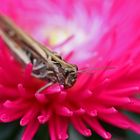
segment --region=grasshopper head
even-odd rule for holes
[[[65,69],[65,77],[64,86],[65,88],[69,88],[73,86],[76,81],[77,77],[77,75],[78,67],[76,65],[72,65],[72,67],[66,68]]]

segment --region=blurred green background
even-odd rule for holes
[[[19,125],[19,121],[15,121],[17,122],[14,122],[6,124],[1,123],[0,126],[0,140],[21,140],[21,136],[24,129],[24,128]],[[110,140],[140,140],[140,135],[137,134],[127,130],[123,130],[101,122],[106,129],[107,131],[111,132],[112,136],[112,139]],[[102,138],[97,135],[94,131],[92,136],[87,138],[82,136],[77,132],[75,130],[71,125],[69,128],[69,140],[103,140]],[[33,140],[50,140],[47,128],[47,125],[42,125],[39,130],[37,134],[35,136]],[[140,123],[140,115],[130,113],[126,112],[124,112],[132,118],[139,123]]]

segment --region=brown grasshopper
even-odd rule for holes
[[[18,27],[7,17],[3,15],[0,15],[0,34],[7,46],[10,50],[15,56],[16,59],[20,60],[23,64],[25,67],[28,63],[32,63],[33,67],[32,72],[32,76],[33,76],[42,80],[48,81],[46,85],[39,89],[38,92],[40,92],[50,86],[54,83],[58,83],[66,88],[69,88],[73,86],[76,81],[78,68],[76,65],[70,64],[65,61],[56,53],[52,51],[45,46],[41,44],[35,40],[30,36]]]

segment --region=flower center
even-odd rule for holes
[[[85,32],[79,28],[74,26],[67,26],[63,27],[59,26],[56,26],[49,28],[46,33],[45,32],[47,39],[48,37],[48,41],[51,46],[55,46],[61,44],[63,44],[63,42],[65,46],[68,42],[68,46],[69,44],[72,48],[72,46],[76,46],[84,42],[87,38]],[[65,41],[66,43],[64,43]]]
[[[66,29],[62,29],[58,27],[56,27],[54,28],[49,30],[49,33],[48,31],[47,36],[49,40],[49,44],[52,46],[59,44],[60,44],[66,40],[69,36],[69,31]]]

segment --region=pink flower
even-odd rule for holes
[[[0,41],[0,122],[9,122],[20,119],[20,126],[26,126],[21,140],[31,140],[37,131],[40,125],[44,124],[48,125],[51,140],[64,140],[68,138],[68,126],[71,123],[79,133],[85,136],[92,136],[92,130],[105,139],[111,139],[111,134],[105,130],[99,121],[101,120],[120,128],[124,129],[128,129],[140,134],[140,125],[136,122],[124,114],[122,110],[126,110],[137,113],[140,113],[140,101],[138,97],[140,88],[140,78],[139,74],[140,70],[140,66],[139,62],[140,56],[140,0],[135,0],[131,1],[127,0],[103,0],[82,0],[68,0],[64,1],[58,0],[46,0],[26,1],[22,0],[18,1],[4,0],[0,6],[0,11],[10,17],[20,26],[33,36],[39,41],[47,45],[52,49],[59,52],[68,62],[78,65],[79,69],[89,68],[89,70],[79,74],[75,85],[69,89],[65,89],[56,84],[48,88],[40,94],[36,94],[36,91],[46,83],[31,76],[32,66],[30,63],[26,68],[23,68],[10,53],[7,49],[2,39]],[[114,67],[111,69],[108,67]]]

